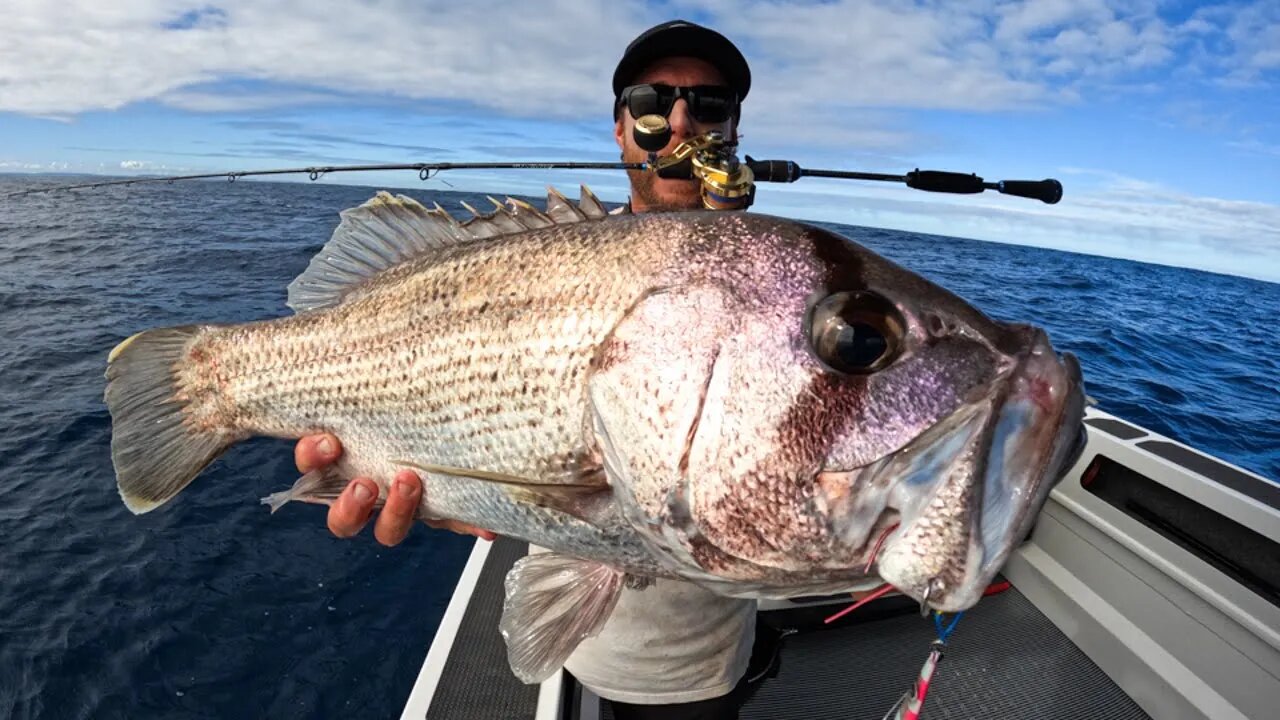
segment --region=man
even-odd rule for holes
[[[581,683],[612,703],[615,717],[621,720],[649,718],[721,720],[736,718],[748,686],[747,672],[755,636],[756,602],[720,597],[689,583],[661,580],[647,590],[625,590],[612,616],[598,635],[583,642],[565,665]],[[673,135],[660,155],[670,154],[679,143],[715,128],[736,139],[739,105],[751,86],[747,61],[730,41],[714,31],[680,20],[659,25],[638,36],[625,52],[613,76],[615,138],[625,162],[646,161],[647,153],[635,144],[632,133],[636,117],[655,112],[666,115]],[[660,178],[650,172],[630,171],[632,213],[701,208],[699,181]],[[377,540],[387,546],[399,544],[411,529],[423,486],[414,471],[400,471],[373,531]],[[370,519],[378,488],[369,478],[355,478],[328,511],[328,527],[338,537],[354,536]],[[301,472],[335,461],[342,450],[337,437],[322,435],[301,439],[294,454]],[[451,521],[427,524],[492,540],[493,532]],[[756,664],[773,659],[764,642]]]

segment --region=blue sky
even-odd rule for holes
[[[1067,190],[1058,206],[992,194],[958,197],[912,191],[898,185],[807,179],[793,185],[761,185],[754,210],[798,217],[1044,246],[1280,280],[1280,1],[1207,3],[1148,0],[1059,0],[946,2],[712,0],[652,3],[594,0],[541,3],[400,1],[352,3],[319,0],[58,2],[17,0],[0,29],[0,172],[184,173],[312,164],[484,160],[616,160],[611,131],[609,76],[623,47],[644,27],[677,16],[711,24],[739,43],[753,66],[754,86],[744,108],[742,152],[823,168],[901,173],[916,167],[978,173],[989,180],[1059,178]],[[570,191],[583,181],[608,200],[625,198],[625,176],[608,172],[447,172],[428,187],[537,194],[549,183]],[[421,187],[413,173],[332,176],[322,182]]]

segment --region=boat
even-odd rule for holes
[[[1087,443],[1081,456],[1059,481],[1033,527],[981,601],[962,616],[932,678],[920,718],[1044,718],[1222,720],[1273,720],[1280,715],[1280,484],[1091,406],[1086,412]],[[911,599],[888,594],[829,624],[824,620],[851,603],[848,595],[760,602],[760,622],[782,638],[777,655],[747,671],[760,675],[741,713],[743,720],[770,718],[888,718],[920,673],[936,633]],[[492,543],[477,539],[401,714],[402,720],[610,720],[610,706],[562,669],[539,685],[524,685],[511,673],[499,629],[505,572],[529,550],[527,544],[505,537]]]
[[[921,718],[1270,720],[1280,717],[1280,484],[1091,406],[1086,411],[1087,445],[1058,482],[1030,532],[1003,567],[1001,578],[964,617],[939,660]],[[847,595],[760,602],[760,628],[781,638],[777,653],[752,664],[752,692],[741,713],[743,720],[770,718],[888,718],[911,690],[933,648],[935,628],[907,597],[886,595],[831,623],[826,620],[851,602]],[[476,540],[402,711],[403,720],[609,720],[609,706],[562,669],[538,685],[525,685],[511,672],[499,627],[506,572],[530,550],[526,542]],[[986,183],[979,177],[932,171],[893,176],[826,170],[808,174],[904,182],[917,189],[978,192],[985,188],[1055,203],[1062,194],[1057,180]],[[200,178],[307,172],[313,180],[328,172],[415,168],[422,177],[462,163],[287,169],[98,182],[37,191]],[[788,183],[805,173],[794,162],[749,160],[758,177]]]

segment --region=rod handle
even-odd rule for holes
[[[985,188],[983,179],[975,174],[966,174],[942,171],[921,170],[917,169],[906,174],[906,184],[912,188],[925,191],[961,194],[974,194],[983,192]]]
[[[752,172],[755,181],[788,183],[797,181],[803,174],[802,168],[795,162],[783,160],[756,160],[747,154],[745,163]]]
[[[1046,179],[1041,181],[1005,180],[997,183],[997,189],[1000,193],[1022,197],[1038,199],[1048,204],[1055,204],[1061,199],[1063,192],[1062,184],[1057,179]]]

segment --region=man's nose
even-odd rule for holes
[[[688,105],[684,98],[678,98],[674,103],[668,117],[673,139],[684,140],[693,137],[696,133],[695,122],[690,113]]]

